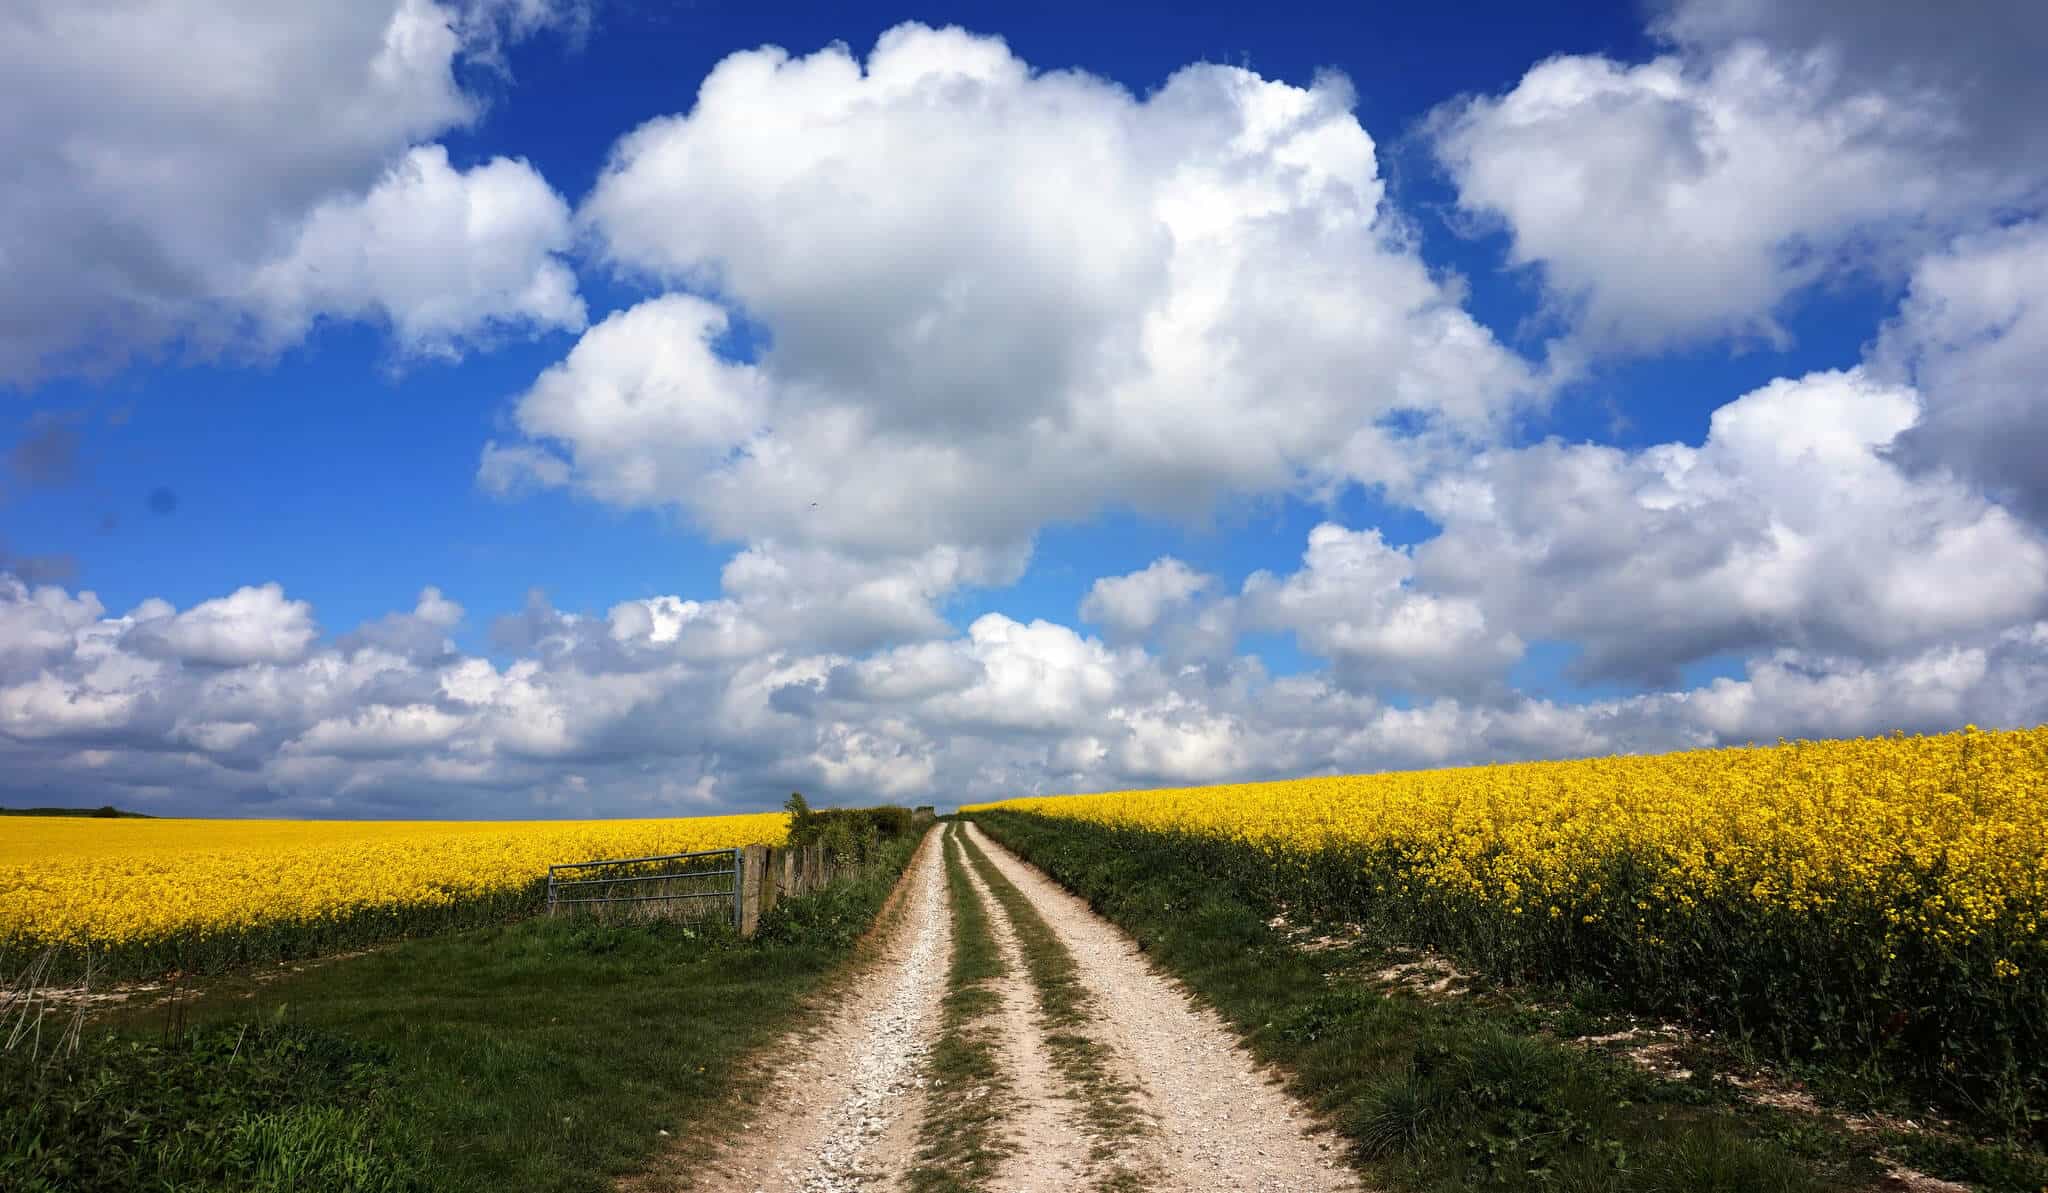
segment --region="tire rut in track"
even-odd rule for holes
[[[996,984],[1000,999],[1001,1061],[1012,1082],[1004,1134],[1017,1148],[1006,1160],[993,1187],[1007,1193],[1060,1193],[1089,1187],[1100,1168],[1091,1158],[1094,1143],[1082,1121],[1081,1109],[1065,1095],[1063,1079],[1052,1063],[1036,1008],[1036,999],[1016,933],[1006,912],[970,864],[965,870],[989,917],[991,930],[1004,957],[1006,971]]]
[[[821,1023],[799,1031],[777,1048],[770,1062],[778,1070],[763,1098],[761,1112],[718,1155],[679,1182],[681,1187],[718,1193],[847,1193],[894,1188],[900,1174],[914,1163],[922,1063],[937,1024],[951,938],[939,837],[936,831],[926,836],[905,878],[904,905],[886,932],[876,961],[852,979]]]
[[[1360,1188],[1355,1177],[1341,1162],[1342,1148],[1239,1045],[1214,1012],[1196,1006],[1176,983],[1152,970],[1130,939],[1068,892],[970,825],[966,830],[1005,877],[1018,887],[1074,956],[1081,980],[1094,997],[1101,1040],[1126,1064],[1160,1130],[1155,1144],[1162,1170],[1150,1188],[1163,1191],[1257,1190],[1272,1193],[1319,1193]]]

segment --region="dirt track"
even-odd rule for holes
[[[1280,1193],[1357,1189],[1356,1179],[1339,1161],[1340,1150],[1239,1046],[1213,1013],[1197,1008],[1174,983],[1151,970],[1130,940],[1074,897],[978,832],[971,833],[1002,874],[1020,889],[1074,958],[1095,1010],[1084,1030],[1107,1049],[1115,1078],[1132,1088],[1146,1128],[1118,1144],[1116,1165],[1092,1162],[1081,1109],[1051,1067],[1013,927],[979,880],[975,882],[1009,966],[1000,986],[1001,1061],[1011,1082],[1002,1131],[1013,1149],[991,1189],[1010,1193],[1084,1190],[1113,1172],[1143,1173],[1143,1187],[1163,1193],[1258,1190]],[[918,1126],[926,1107],[920,1068],[938,1026],[951,940],[939,836],[935,831],[922,848],[872,949],[873,961],[840,992],[831,1010],[793,1035],[777,1054],[777,1076],[758,1116],[687,1187],[727,1193],[841,1193],[896,1189],[915,1162]]]

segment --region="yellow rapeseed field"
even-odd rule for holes
[[[1337,922],[1365,948],[1415,944],[1439,949],[1495,981],[1560,983],[1637,1013],[1702,1021],[1777,1056],[1899,1076],[1937,1101],[2020,1133],[2048,1124],[2048,752],[2048,727],[1988,734],[1968,725],[1954,733],[1779,745],[1192,788],[1009,800],[966,807],[1057,875],[1165,874],[1147,897],[1201,916],[1205,892],[1241,899],[1254,917],[1325,934]]]
[[[1983,733],[1972,728],[1943,735],[1811,742],[1666,754],[1014,800],[974,806],[1225,838],[1304,860],[1333,850],[1371,859],[1382,893],[1481,902],[1511,916],[1590,921],[1598,917],[1738,904],[1824,918],[1850,906],[1882,915],[1890,948],[1910,938],[1947,952],[1982,943],[2037,949],[2048,912],[2048,728]],[[1620,908],[1602,890],[1622,860],[1651,879]],[[2014,977],[2021,959],[2001,954],[1993,962],[2000,977]]]
[[[1302,925],[1348,924],[1364,947],[1420,945],[1444,951],[1496,981],[1564,983],[1640,1013],[1702,1020],[1779,1057],[1901,1076],[1940,1102],[2016,1131],[2040,1132],[2048,1114],[2048,727],[1992,732],[1958,732],[1289,781],[1011,800],[966,808],[1056,872],[1160,876],[1150,898],[1198,910],[1206,892],[1247,900],[1254,915]]]
[[[780,813],[680,819],[519,822],[358,822],[181,820],[14,817],[0,819],[0,945],[149,946],[177,938],[340,923],[367,911],[436,909],[530,890],[550,863],[782,842],[788,817]]]

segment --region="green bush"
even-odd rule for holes
[[[897,806],[843,809],[812,809],[801,793],[793,793],[784,806],[791,816],[787,844],[794,847],[822,844],[837,862],[864,863],[874,858],[882,845],[911,837],[915,830],[915,818],[910,809]]]

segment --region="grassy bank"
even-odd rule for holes
[[[1780,1193],[1881,1187],[1882,1171],[1871,1143],[1807,1119],[1749,1108],[1709,1080],[1667,1081],[1555,1037],[1526,1008],[1487,998],[1435,1000],[1385,992],[1359,975],[1360,955],[1346,948],[1298,950],[1271,922],[1276,909],[1222,874],[1188,866],[1168,841],[1073,822],[1001,812],[977,812],[976,823],[1088,900],[1135,937],[1153,958],[1219,1011],[1259,1056],[1291,1072],[1296,1092],[1331,1119],[1375,1184],[1400,1190],[1505,1189],[1661,1193],[1771,1190]]]
[[[829,977],[873,920],[915,846],[908,838],[884,844],[870,873],[777,907],[751,942],[718,925],[533,920],[405,943],[265,981],[249,976],[216,982],[195,1001],[113,1016],[90,1030],[79,1054],[53,1062],[17,1050],[0,1058],[9,1099],[0,1111],[0,1187],[30,1193],[93,1190],[598,1190],[674,1145],[702,1135],[748,1077],[743,1059],[786,1029],[801,1000]]]

